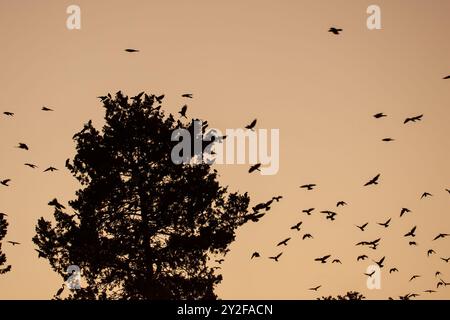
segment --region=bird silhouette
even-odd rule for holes
[[[428,290],[423,291],[426,293],[431,293],[429,294],[434,293],[437,291],[433,290],[430,289]]]
[[[52,167],[49,167],[42,172],[51,172],[59,170],[58,169],[54,167],[50,166]]]
[[[326,260],[332,256],[330,255],[325,255],[327,256],[320,257],[315,259],[315,261],[319,261],[323,264],[324,264],[328,261]]]
[[[327,215],[326,218],[327,219],[332,220],[330,221],[334,221],[337,214],[337,213],[332,211],[326,210],[322,211],[321,212],[321,213],[325,213]]]
[[[15,147],[18,148],[25,150],[29,150],[29,147],[24,143],[19,143],[18,146]]]
[[[378,261],[373,260],[373,262],[374,262],[381,268],[385,267],[384,266],[383,263],[385,259],[385,257],[382,258]]]
[[[282,253],[282,252],[277,255],[272,257],[269,257],[269,259],[271,259],[275,261],[276,262],[278,262],[278,259],[281,257]]]
[[[360,226],[356,225],[356,227],[360,229],[361,231],[365,231],[365,228],[368,224],[368,222]]]
[[[292,238],[289,238],[291,237],[287,238],[278,243],[277,246],[281,246],[282,245],[287,246],[287,242]]]
[[[402,208],[400,213],[400,217],[401,217],[406,213],[410,213],[411,211],[410,209],[406,208]]]
[[[444,237],[450,236],[450,234],[447,234],[441,233],[437,235],[433,240],[433,241],[437,240],[441,238],[446,238]]]
[[[33,169],[37,168],[37,166],[33,164],[29,163],[25,163],[24,165],[29,167]]]
[[[337,201],[336,207],[343,206],[344,206],[348,204],[344,201],[339,201],[338,203]]]
[[[191,98],[192,99],[193,98],[193,94],[189,93],[185,93],[185,94],[180,95],[185,98]]]
[[[425,192],[421,195],[421,199],[432,196],[433,195],[427,192]]]
[[[441,272],[440,271],[436,271],[435,276],[436,277],[440,276],[441,274]]]
[[[318,291],[319,288],[321,288],[321,285],[307,289],[313,291]]]
[[[373,185],[377,185],[378,183],[379,177],[380,179],[380,174],[377,175],[365,184],[363,185],[366,186]]]
[[[450,189],[446,189],[448,188],[444,189],[450,194]]]
[[[187,105],[184,105],[179,113],[181,116],[181,117],[188,118],[186,117],[187,107],[188,109]]]
[[[250,173],[254,172],[255,171],[262,171],[260,170],[261,164],[261,163],[257,163],[259,164],[256,164],[250,167],[251,168],[247,171]]]
[[[9,186],[9,181],[10,183],[11,179],[6,179],[1,181],[0,180],[0,184],[4,185],[5,186]]]
[[[330,27],[328,31],[329,32],[334,34],[335,35],[339,35],[341,31],[342,33],[343,29],[334,27]]]
[[[394,267],[395,268],[391,268],[389,271],[390,274],[394,272],[398,272],[398,269]]]
[[[306,215],[311,215],[311,212],[316,208],[311,208],[303,210],[302,211],[302,212],[308,214]]]
[[[130,53],[134,53],[139,52],[139,50],[130,48],[126,48],[128,49],[123,50]]]
[[[257,119],[255,119],[251,122],[252,123],[248,125],[244,128],[251,130],[253,130],[256,125],[257,121]]]
[[[410,241],[409,244],[411,246],[417,246],[417,243],[414,241]]]
[[[59,297],[63,292],[65,287],[65,285],[64,283],[60,289],[59,288],[55,295],[55,297]]]
[[[365,273],[363,274],[369,277],[372,277],[375,273],[376,271],[375,270],[370,273]]]
[[[433,249],[429,249],[427,252],[427,256],[429,256],[436,253]]]
[[[254,252],[251,257],[251,259],[260,257],[260,254],[258,252]]]
[[[411,281],[420,277],[422,276],[418,275],[414,275],[410,278],[409,282],[411,282]]]
[[[405,237],[409,237],[407,236],[415,237],[416,226],[415,226],[410,230],[412,231],[410,231],[403,236]]]
[[[65,207],[57,201],[56,197],[55,199],[54,199],[48,203],[48,205],[53,206],[58,209],[61,210],[61,209],[65,209]]]
[[[423,114],[420,115],[408,118],[405,119],[404,124],[408,124],[406,123],[411,122],[421,121],[423,117]]]
[[[16,245],[20,245],[21,243],[14,241],[7,241],[7,243],[9,243],[14,246]]]
[[[291,230],[295,230],[300,231],[300,227],[302,223],[303,222],[300,222],[290,228]]]
[[[44,111],[48,111],[46,112],[53,111],[55,110],[49,108],[45,106],[43,106],[41,110]]]
[[[4,115],[12,117],[13,115],[14,117],[14,113],[10,112],[3,112]]]
[[[159,96],[155,96],[156,101],[160,104],[161,104],[163,99],[164,99],[165,95],[163,94]]]
[[[388,116],[383,113],[377,113],[372,116],[377,119],[384,117],[386,117]]]
[[[442,79],[450,79],[450,75],[447,76]]]
[[[312,240],[313,236],[311,234],[307,233],[308,234],[304,234],[302,238],[302,240],[304,240],[308,238],[311,238]]]
[[[378,223],[379,225],[384,227],[387,228],[389,227],[389,223],[391,222],[391,218],[389,218],[386,222],[382,223]]]
[[[361,255],[357,257],[357,261],[363,260],[361,261],[363,261],[369,257],[366,255]]]
[[[385,142],[391,142],[396,140],[392,138],[391,138],[383,138],[382,141]]]
[[[342,263],[339,259],[335,259],[331,262],[333,263],[337,263],[342,264]]]
[[[272,200],[274,200],[278,202],[284,197],[282,196],[275,196],[277,197],[272,197]]]
[[[445,258],[441,257],[441,260],[445,261],[447,264],[450,260],[450,256],[449,258]]]
[[[300,188],[309,190],[313,190],[316,186],[316,184],[306,184],[301,186],[300,187]]]

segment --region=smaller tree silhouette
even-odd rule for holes
[[[362,294],[358,292],[354,291],[350,291],[343,295],[339,295],[335,297],[331,296],[321,296],[323,297],[316,299],[319,300],[361,300],[365,299],[365,296]]]
[[[2,241],[6,235],[7,231],[8,223],[4,215],[0,215],[0,274],[8,273],[11,269],[11,265],[6,265],[7,259],[6,260],[6,256],[2,251]]]

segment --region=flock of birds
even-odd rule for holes
[[[253,212],[248,215],[249,220],[257,222],[269,211],[274,201],[279,202],[283,197],[277,196],[266,202],[258,204],[252,208]],[[340,259],[329,254],[324,256],[315,258],[314,261],[323,264],[330,263],[342,264]],[[441,286],[446,287],[450,284],[442,279],[442,272],[436,271],[434,275],[438,280],[436,286],[436,290],[430,289],[423,291],[426,293],[435,293]],[[376,250],[382,238],[378,238],[374,240],[357,242],[355,246],[364,246]],[[339,214],[332,210],[323,210],[319,212],[325,215],[325,219],[334,221]],[[378,174],[362,185],[366,187],[378,185],[381,174]],[[404,124],[413,123],[423,120],[424,114],[414,116],[404,119]],[[402,237],[415,239],[417,226],[414,226]],[[313,183],[309,183],[300,186],[300,188],[306,191],[312,191],[318,186]],[[276,244],[276,247],[286,247],[293,237],[287,237]],[[58,199],[54,199],[47,204],[60,209],[66,208],[56,200]],[[327,31],[335,35],[340,35],[343,30],[342,28],[332,27]],[[385,263],[386,257],[384,256],[378,260],[372,260],[381,268],[385,267]],[[300,232],[303,222],[301,221],[290,227],[290,230]],[[283,254],[283,250],[275,255],[267,257],[277,263]],[[260,170],[262,164],[258,163],[251,166],[248,171],[250,173]],[[26,143],[21,142],[15,147],[29,152],[30,148]],[[435,241],[449,237],[449,233],[440,233],[432,239]],[[386,222],[377,222],[378,225],[384,228],[388,228],[393,218],[389,218]],[[255,119],[244,128],[252,131],[256,127],[257,119]],[[309,217],[317,209],[313,208],[308,208],[301,211]],[[417,293],[409,293],[398,298],[402,299],[407,299],[419,296]],[[181,117],[186,118],[187,106],[185,104],[178,113]],[[9,187],[12,179],[2,179],[0,184],[5,187]],[[369,223],[369,221],[361,225],[354,225],[362,232],[364,232]],[[369,258],[366,254],[355,257],[356,262],[367,260]],[[254,259],[261,258],[261,254],[257,250],[251,254],[250,259]],[[300,237],[304,240],[315,238],[311,233],[305,233]],[[412,211],[407,208],[400,209],[400,218]],[[130,48],[123,50],[128,53],[139,53],[141,50]],[[372,116],[376,119],[380,119],[388,116],[383,113],[378,113]],[[421,195],[420,199],[428,198],[433,196],[430,192],[425,192]],[[32,163],[24,163],[24,165],[32,169],[36,169],[39,167]],[[337,201],[336,208],[342,207],[348,204],[344,201]],[[433,249],[429,249],[426,253],[428,257],[437,254]],[[389,267],[389,273],[400,272],[395,266]],[[318,291],[323,285],[318,285],[307,289],[313,291]],[[50,172],[57,171],[57,168],[50,166],[43,171]],[[2,113],[8,117],[14,117],[14,112],[6,111]],[[44,106],[41,110],[45,112],[51,112],[55,110]],[[441,257],[440,259],[446,263],[450,263],[450,257]],[[181,96],[185,98],[193,98],[193,94],[187,93]],[[414,274],[410,278],[410,282],[422,276]],[[13,246],[21,244],[16,241],[6,241]],[[381,140],[387,142],[396,141],[393,138],[385,138]],[[371,273],[364,273],[365,276],[371,277],[375,274],[375,270]],[[220,265],[226,260],[218,259],[214,261]],[[416,241],[410,240],[409,245],[413,246],[417,245]],[[59,296],[64,288],[64,284],[63,286],[55,296]],[[155,98],[160,102],[164,97],[164,95]],[[108,98],[107,96],[99,96],[102,101]],[[0,212],[1,217],[8,215]],[[443,78],[444,79],[450,79],[450,75]],[[139,98],[142,93],[132,99]],[[446,192],[450,193],[450,189],[445,189]],[[39,257],[42,256],[38,249]],[[217,266],[213,268],[221,268]]]
[[[253,212],[250,216],[250,220],[256,222],[266,214],[275,198],[266,203],[261,203],[252,208]],[[427,293],[435,293],[440,286],[447,287],[450,283],[442,280],[442,273],[436,270],[435,277],[439,279],[436,285],[436,290],[432,289],[428,289],[423,292]],[[373,250],[376,250],[382,238],[378,238],[374,240],[357,242],[355,246],[365,246]],[[324,256],[315,258],[314,261],[326,264],[331,260],[331,263],[342,264],[340,258],[333,257],[329,254]],[[333,222],[339,214],[333,210],[323,210],[319,212],[325,214],[325,218]],[[404,125],[417,122],[422,120],[425,115],[421,114],[405,118]],[[378,174],[362,185],[366,187],[378,185],[381,174]],[[402,236],[408,239],[416,237],[417,226],[413,226],[410,231],[407,232]],[[318,186],[313,183],[309,183],[300,186],[300,188],[307,191],[312,191]],[[283,254],[283,250],[275,255],[266,257],[278,263]],[[385,255],[381,259],[372,261],[381,269],[385,266]],[[275,245],[279,247],[287,246],[292,237],[287,237]],[[450,236],[448,233],[438,233],[431,241],[436,241]],[[339,35],[344,29],[332,27],[327,31],[335,35]],[[248,171],[250,173],[260,170],[262,164],[258,163],[251,166]],[[398,298],[402,299],[410,299],[420,295],[417,293],[409,293]],[[388,228],[393,218],[389,218],[386,222],[376,222],[381,227]],[[290,229],[299,232],[303,222],[301,221],[290,227]],[[355,225],[360,231],[364,232],[369,223],[369,221],[361,225]],[[305,233],[301,236],[302,240],[313,239],[312,233]],[[260,258],[262,256],[257,250],[251,254],[250,259]],[[366,260],[370,257],[364,254],[356,257],[357,262]],[[312,214],[315,208],[308,208],[301,211],[308,216]],[[388,116],[381,112],[372,116],[377,120]],[[429,192],[425,192],[421,195],[420,200],[434,196]],[[400,218],[407,213],[412,211],[407,208],[400,209]],[[256,118],[253,122],[244,128],[253,130],[256,125]],[[339,201],[335,204],[337,208],[348,205],[345,201]],[[318,291],[323,285],[318,285],[307,289],[313,291]],[[426,253],[428,257],[436,254],[435,250],[429,249]],[[393,265],[389,270],[389,274],[400,271]],[[409,283],[422,276],[415,274],[410,277]],[[450,257],[440,257],[441,260],[446,263],[450,263]],[[395,141],[395,139],[389,137],[381,140],[387,142]],[[376,271],[363,274],[368,277],[373,277]],[[417,242],[412,240],[408,242],[410,246],[417,246]],[[277,196],[277,202],[283,196]],[[445,189],[446,192],[450,194],[450,189]],[[444,79],[450,79],[450,75],[443,78]],[[224,260],[215,260],[220,263]]]

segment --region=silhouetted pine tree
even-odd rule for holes
[[[6,265],[7,260],[5,255],[2,251],[2,241],[6,235],[7,231],[8,223],[4,215],[0,215],[0,274],[3,274],[10,271],[11,270],[11,266],[10,265]]]
[[[106,111],[105,124],[100,132],[94,128],[91,121],[74,137],[77,153],[72,161],[67,161],[66,166],[83,186],[76,194],[76,199],[69,203],[72,212],[66,212],[65,208],[56,206],[54,214],[55,224],[43,218],[39,219],[33,241],[38,246],[41,256],[48,260],[52,268],[63,277],[67,277],[66,268],[70,265],[79,265],[84,284],[83,289],[71,291],[70,298],[79,299],[217,299],[213,289],[223,278],[207,263],[211,256],[224,256],[229,245],[235,238],[235,230],[249,220],[251,216],[247,212],[249,201],[247,194],[230,193],[217,180],[217,172],[205,164],[174,164],[171,160],[171,151],[174,144],[171,140],[172,131],[177,128],[189,128],[190,124],[175,120],[171,114],[167,116],[161,109],[162,96],[141,95],[130,99],[118,92],[114,98],[109,95],[101,98]]]

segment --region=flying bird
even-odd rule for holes
[[[251,168],[247,171],[250,173],[254,172],[255,171],[262,171],[260,170],[261,164],[261,163],[257,163],[259,164],[256,164],[250,167]]]
[[[361,226],[356,225],[356,227],[360,229],[361,231],[365,231],[365,228],[368,224],[368,222],[366,223]]]
[[[373,117],[377,119],[384,117],[386,117],[388,116],[383,113],[376,113],[378,114],[374,114]]]
[[[25,150],[29,150],[29,147],[24,143],[19,143],[18,146],[15,147],[18,148]]]
[[[365,184],[363,185],[366,186],[373,185],[377,185],[378,183],[378,179],[379,181],[380,174],[377,175]]]
[[[436,253],[433,249],[429,249],[427,252],[427,256],[429,256]]]
[[[410,278],[409,282],[411,282],[411,281],[420,277],[422,276],[418,275],[414,275]]]
[[[372,261],[374,262],[381,268],[385,267],[384,266],[383,263],[385,259],[385,257],[381,258],[378,262],[374,260]]]
[[[417,243],[414,241],[410,241],[409,244],[411,246],[417,246]]]
[[[18,245],[22,244],[21,243],[14,241],[6,241],[9,243],[13,245],[13,246]]]
[[[316,188],[316,184],[306,184],[299,187],[305,189],[309,190],[313,190],[314,188],[315,186]]]
[[[382,141],[385,142],[391,142],[396,140],[392,138],[391,138],[383,138]]]
[[[344,201],[339,201],[338,203],[337,201],[336,207],[343,206],[344,206],[348,204]]]
[[[398,269],[396,268],[391,268],[389,271],[390,274],[394,272],[398,272]]]
[[[65,209],[65,207],[57,201],[56,197],[55,199],[54,199],[48,203],[48,205],[53,206],[58,209],[61,210],[61,209]]]
[[[193,98],[193,94],[189,93],[185,93],[185,94],[180,95],[185,98],[191,98],[192,99]]]
[[[311,212],[316,208],[311,208],[303,210],[302,211],[302,212],[308,214],[306,215],[311,215]]]
[[[403,236],[405,237],[409,237],[407,236],[415,237],[416,226],[415,226],[410,230],[412,231],[410,231]]]
[[[382,223],[378,223],[379,225],[384,227],[387,228],[389,227],[389,224],[391,220],[391,218],[389,218],[386,222]]]
[[[433,195],[427,192],[425,192],[421,195],[421,199],[424,198],[432,196]]]
[[[273,261],[278,262],[278,259],[281,257],[282,253],[283,252],[279,253],[277,256],[269,257],[269,259],[275,260]]]
[[[441,233],[437,235],[433,240],[433,241],[437,240],[441,238],[446,238],[444,237],[450,236],[450,234],[447,234]]]
[[[366,255],[361,255],[357,257],[357,261],[363,260],[361,261],[363,261],[369,257]]]
[[[3,112],[4,115],[12,117],[13,115],[14,117],[14,113],[10,112]]]
[[[423,116],[423,114],[420,115],[408,118],[405,119],[404,124],[408,124],[406,123],[411,122],[421,121]]]
[[[188,109],[187,105],[184,105],[179,113],[181,116],[181,117],[188,118],[186,117],[187,107]]]
[[[322,287],[321,286],[320,284],[319,286],[310,288],[308,290],[314,291],[318,291],[318,289]]]
[[[305,240],[307,238],[313,238],[313,236],[312,235],[307,233],[308,234],[304,234],[302,238],[302,240]]]
[[[435,273],[435,277],[437,277],[441,275],[441,273],[442,272],[438,271]]]
[[[401,217],[406,213],[410,213],[411,211],[410,209],[406,208],[402,208],[400,213],[400,217]]]
[[[25,163],[24,165],[29,167],[33,169],[37,168],[37,166],[33,164],[29,163]]]
[[[135,49],[128,48],[123,51],[125,51],[131,53],[139,52],[139,50]]]
[[[321,211],[321,213],[325,213],[327,215],[326,218],[327,219],[331,220],[332,221],[336,220],[335,219],[335,215],[336,217],[337,213],[327,210],[323,210],[325,211]]]
[[[54,111],[54,110],[49,108],[45,106],[43,106],[41,110],[44,111]]]
[[[256,125],[257,121],[257,119],[255,119],[250,123],[252,124],[250,124],[245,127],[246,129],[253,130],[253,129]]]
[[[329,32],[334,34],[335,35],[339,35],[341,31],[342,33],[343,29],[334,27],[330,27],[328,31]]]
[[[365,273],[363,274],[369,277],[372,277],[375,273],[376,271],[375,270],[370,273]]]
[[[272,200],[274,200],[278,202],[284,197],[282,196],[275,196],[277,197],[272,197]]]
[[[302,223],[303,222],[300,222],[290,228],[291,230],[295,230],[300,231],[300,227]]]
[[[447,76],[442,79],[450,79],[450,75]]]
[[[448,188],[444,189],[450,194],[450,189],[446,189]]]
[[[287,246],[287,242],[292,238],[288,237],[290,238],[287,238],[277,244],[277,246],[278,246],[282,245]]]
[[[335,259],[331,262],[333,263],[337,263],[342,264],[342,263],[339,259]]]
[[[43,171],[44,172],[51,172],[59,170],[56,168],[51,166],[51,167],[48,168]]]
[[[5,186],[9,186],[9,181],[10,183],[11,179],[6,179],[1,181],[0,180],[0,184],[4,185]]]
[[[254,252],[251,257],[251,259],[260,257],[260,254],[258,252]]]
[[[441,257],[441,260],[445,261],[447,264],[450,260],[450,256],[449,258],[445,258]]]
[[[325,255],[327,256],[320,257],[315,259],[315,261],[319,261],[323,264],[325,264],[327,260],[331,255]]]

